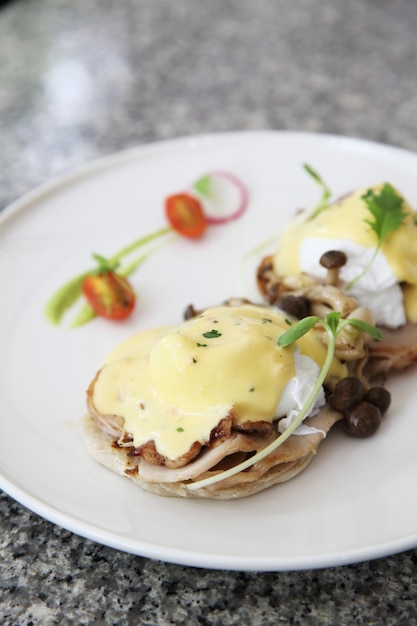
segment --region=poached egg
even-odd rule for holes
[[[347,264],[340,269],[340,279],[347,283],[359,276],[371,259],[378,243],[376,234],[367,222],[372,217],[363,198],[368,189],[360,189],[336,202],[312,217],[291,223],[281,237],[278,250],[274,256],[274,270],[280,276],[289,276],[304,272],[323,280],[327,271],[318,263],[322,254],[330,250],[340,250],[346,254]],[[396,194],[403,200],[403,209],[406,214],[404,222],[400,227],[383,238],[382,245],[374,261],[361,278],[354,283],[349,292],[359,300],[362,305],[371,309],[378,325],[395,328],[409,321],[417,324],[417,215],[399,192],[395,190]],[[383,185],[378,185],[370,189],[375,193],[379,193]]]
[[[289,327],[288,316],[280,310],[245,304],[240,306],[222,306],[210,308],[180,325],[160,328],[141,332],[126,340],[109,355],[97,376],[94,387],[94,405],[102,415],[116,415],[124,418],[124,430],[132,435],[135,448],[153,439],[159,453],[170,459],[175,459],[186,453],[196,440],[203,444],[209,441],[211,431],[232,409],[236,425],[251,421],[274,421],[283,417],[293,419],[316,381],[326,356],[326,350],[314,329],[305,335],[294,345],[284,348],[278,347],[277,340]],[[347,375],[347,366],[335,358],[329,373],[330,377],[340,379]],[[313,412],[325,402],[324,393],[319,393]]]

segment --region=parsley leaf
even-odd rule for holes
[[[367,209],[371,213],[371,217],[364,221],[369,225],[376,235],[377,239],[377,244],[373,255],[370,260],[361,273],[349,282],[346,288],[348,290],[370,269],[382,245],[384,238],[390,233],[398,230],[403,223],[407,216],[407,212],[403,209],[403,199],[389,183],[385,183],[379,193],[375,193],[371,188],[362,196]]]
[[[399,228],[404,223],[407,213],[403,208],[403,198],[398,195],[393,187],[389,184],[385,183],[380,193],[376,195],[371,188],[362,196],[367,208],[373,216],[374,220],[365,220],[376,234],[378,239],[378,245],[380,246],[385,236]]]

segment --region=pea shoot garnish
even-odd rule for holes
[[[385,183],[379,193],[375,193],[371,188],[362,196],[366,207],[372,217],[364,221],[369,225],[376,235],[377,239],[377,244],[370,260],[361,272],[347,284],[346,289],[348,290],[369,271],[377,256],[381,248],[383,241],[388,234],[397,230],[404,224],[407,214],[403,207],[403,198],[398,195],[395,190],[389,183]]]
[[[315,316],[309,316],[299,321],[281,335],[277,341],[278,346],[285,348],[293,344],[315,326],[319,324],[324,328],[328,335],[327,354],[319,375],[313,388],[297,416],[283,433],[276,438],[273,442],[250,458],[243,462],[231,468],[213,476],[187,485],[188,489],[193,490],[205,487],[221,481],[250,467],[267,456],[274,451],[290,437],[310,412],[331,367],[335,352],[337,335],[345,328],[351,326],[369,334],[373,339],[382,340],[382,334],[378,329],[362,320],[351,318],[341,318],[340,312],[330,312],[325,319]]]
[[[312,219],[328,208],[330,205],[329,201],[331,197],[331,192],[330,190],[321,177],[311,166],[307,164],[302,164],[305,170],[319,185],[322,189],[322,194],[321,198],[315,207],[310,215],[308,215],[308,219]]]

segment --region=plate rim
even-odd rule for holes
[[[304,556],[275,557],[226,556],[224,562],[219,561],[218,555],[212,556],[207,553],[189,552],[164,546],[161,555],[161,547],[135,540],[136,548],[128,547],[114,537],[114,532],[102,530],[97,531],[91,523],[59,511],[59,509],[33,496],[26,490],[0,473],[0,488],[9,496],[31,511],[48,521],[84,538],[120,551],[157,560],[194,567],[224,570],[253,571],[296,571],[344,565],[389,556],[417,546],[417,532],[409,537],[394,539],[387,543],[352,549],[348,553],[339,551],[327,554],[320,558],[315,554]],[[177,137],[141,144],[100,156],[62,173],[35,187],[12,202],[0,211],[0,235],[4,224],[12,217],[20,212],[33,209],[32,205],[51,194],[105,169],[153,154],[167,152],[193,144],[197,148],[207,142],[215,142],[254,138],[281,137],[313,140],[326,142],[341,141],[353,147],[361,145],[371,150],[393,152],[417,159],[417,154],[407,149],[370,140],[343,135],[287,130],[244,130]]]
[[[237,130],[186,135],[146,142],[96,156],[61,172],[36,185],[13,200],[0,210],[0,228],[3,222],[18,211],[28,209],[27,205],[36,202],[44,196],[72,183],[77,180],[117,164],[135,159],[146,153],[167,151],[186,143],[193,144],[200,144],[208,142],[250,137],[266,137],[312,139],[325,142],[338,141],[354,146],[360,144],[371,150],[384,150],[400,154],[417,157],[417,153],[409,149],[399,146],[362,138],[351,135],[342,135],[334,133],[324,133],[312,131],[302,131],[286,129],[269,129],[251,130]]]

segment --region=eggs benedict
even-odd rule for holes
[[[317,307],[321,299],[326,301],[326,292],[338,290],[342,303],[346,305],[351,298],[372,311],[377,325],[383,330],[384,341],[370,345],[373,373],[385,373],[392,369],[403,369],[417,359],[417,214],[402,195],[391,184],[385,183],[351,193],[332,203],[323,204],[316,210],[302,214],[285,228],[274,253],[262,260],[257,275],[259,289],[270,303],[276,303],[290,294],[298,298],[306,298],[308,307]]]
[[[326,394],[332,393],[338,383],[353,373],[358,360],[366,354],[360,333],[351,333],[351,341],[360,341],[350,353],[343,351],[344,359],[334,357],[324,383],[303,423],[278,449],[247,469],[212,485],[190,490],[190,485],[239,464],[266,447],[294,420],[315,385],[327,354],[322,335],[313,329],[294,344],[283,348],[278,345],[278,339],[294,321],[294,317],[279,309],[241,302],[233,305],[216,306],[197,313],[180,325],[153,329],[138,333],[121,344],[110,354],[88,388],[87,397],[88,414],[83,421],[84,434],[90,451],[97,460],[118,473],[128,477],[147,490],[163,495],[225,499],[243,497],[292,478],[308,465],[326,434],[334,424],[342,418],[342,412],[327,405]]]

